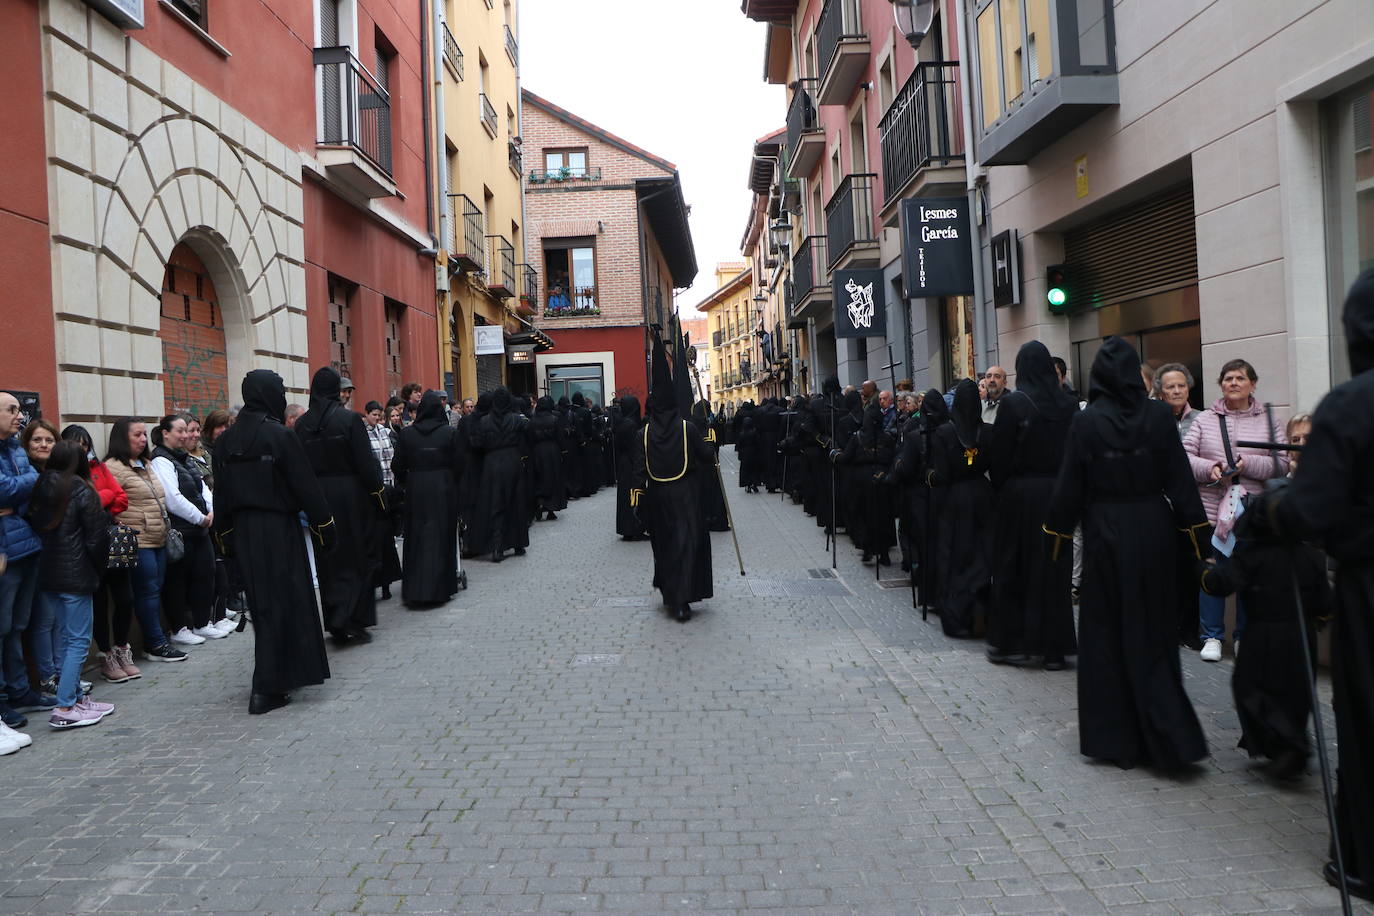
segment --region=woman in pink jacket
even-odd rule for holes
[[[1209,522],[1216,527],[1223,500],[1232,484],[1238,482],[1247,494],[1260,493],[1267,479],[1286,475],[1288,470],[1287,454],[1279,451],[1276,457],[1266,450],[1239,447],[1240,440],[1286,442],[1282,427],[1276,423],[1271,427],[1264,408],[1253,396],[1258,379],[1254,366],[1242,359],[1234,359],[1223,365],[1218,380],[1223,395],[1193,421],[1184,438],[1184,444]],[[1200,655],[1205,661],[1220,661],[1224,634],[1225,599],[1199,592],[1201,634],[1204,642]],[[1233,652],[1237,650],[1244,627],[1244,606],[1237,597],[1237,619],[1233,634]],[[1222,428],[1224,423],[1231,448],[1228,454]],[[1225,564],[1227,557],[1217,555],[1218,565]]]

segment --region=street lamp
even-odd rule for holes
[[[890,0],[893,6],[894,20],[913,50],[918,49],[922,41],[931,29],[939,0]]]

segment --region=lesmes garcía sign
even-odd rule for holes
[[[913,198],[902,201],[901,216],[903,239],[903,284],[908,298],[968,295],[973,293],[973,256],[967,198],[961,197],[947,198]]]

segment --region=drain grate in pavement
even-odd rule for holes
[[[652,606],[660,602],[653,596],[614,596],[596,599],[594,606],[598,607],[621,608],[640,608]]]
[[[811,569],[807,570],[808,577],[812,579],[837,579],[835,570],[827,568],[821,568],[819,569]]]
[[[846,596],[852,594],[842,582],[836,580],[810,579],[805,580],[749,579],[749,587],[754,597],[807,597]]]
[[[883,588],[893,589],[900,588],[909,588],[911,585],[911,580],[908,578],[900,578],[902,579],[879,580],[878,585]]]
[[[603,653],[601,654],[579,654],[574,657],[573,667],[610,667],[620,665],[623,657],[620,653]]]

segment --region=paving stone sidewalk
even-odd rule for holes
[[[833,580],[820,529],[791,502],[734,488],[734,460],[726,450],[726,481],[749,575],[739,576],[728,534],[713,535],[716,594],[686,626],[670,620],[649,589],[649,545],[615,538],[613,493],[574,502],[557,521],[536,524],[527,557],[467,564],[471,588],[446,607],[418,612],[385,602],[373,644],[331,651],[332,680],[269,716],[246,715],[251,635],[196,647],[186,664],[146,664],[142,681],[97,687],[96,697],[118,703],[118,714],[95,728],[55,734],[33,716],[34,746],[0,762],[0,912],[129,913],[758,911],[784,913],[1337,913],[1338,896],[1320,880],[1327,831],[1317,778],[1277,788],[1238,749],[1227,662],[1207,666],[1187,652],[1184,670],[1213,754],[1186,780],[1092,764],[1077,755],[1075,675],[989,666],[978,643],[953,643],[911,609],[909,590],[881,588],[845,545]]]

